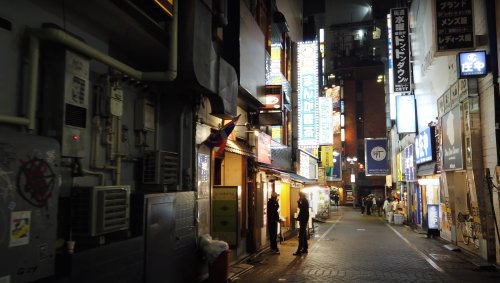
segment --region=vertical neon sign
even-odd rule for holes
[[[319,146],[318,125],[318,55],[318,41],[298,42],[298,127],[298,144],[299,148],[315,148]]]

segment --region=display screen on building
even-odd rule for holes
[[[298,50],[298,61],[297,63],[298,69],[298,144],[299,148],[311,148],[319,146],[319,142],[318,109],[318,96],[319,92],[318,85],[318,41],[309,41],[307,42],[299,42],[297,46]]]
[[[459,78],[482,77],[487,75],[487,60],[486,51],[476,51],[472,52],[464,52],[458,53],[457,57],[458,61]]]
[[[436,160],[435,139],[435,127],[430,127],[419,133],[415,138],[415,161],[417,165]]]

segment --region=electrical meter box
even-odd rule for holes
[[[61,184],[59,146],[54,139],[10,131],[0,130],[0,282],[16,283],[21,282],[31,282],[54,275],[55,266],[55,247],[57,234],[59,189]]]
[[[84,157],[86,149],[84,141],[87,137],[87,132],[89,117],[89,108],[90,64],[89,59],[58,46],[52,46],[43,50],[42,63],[42,97],[41,102],[42,106],[41,125],[41,130],[43,134],[54,138],[60,142],[61,146],[62,157]]]

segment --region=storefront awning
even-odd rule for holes
[[[285,174],[289,175],[291,180],[302,183],[305,185],[309,185],[318,184],[318,181],[314,179],[309,179],[292,172],[284,170],[280,170],[275,168],[269,167],[269,165],[260,164],[259,168],[265,171],[277,174]]]
[[[227,140],[225,151],[229,152],[246,156],[255,158],[256,156],[248,146],[241,142],[231,140]]]
[[[294,173],[289,173],[291,177],[291,179],[295,181],[300,182],[307,185],[318,184],[318,181],[314,179],[309,179],[302,176],[298,175]]]
[[[430,163],[423,164],[418,166],[417,172],[417,176],[426,176],[435,174],[436,170],[436,162],[428,162]]]

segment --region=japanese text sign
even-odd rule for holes
[[[395,9],[391,9],[392,37],[392,58],[393,70],[394,92],[407,92],[411,91],[410,58],[410,52],[408,24],[408,8],[397,8]]]
[[[436,40],[437,52],[454,50],[474,48],[473,14],[472,4],[472,0],[437,0],[435,1]]]

